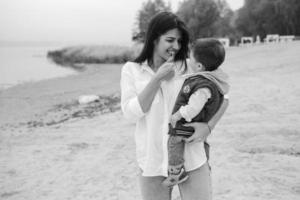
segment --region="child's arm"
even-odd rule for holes
[[[172,127],[176,127],[175,126],[178,120],[179,121],[182,117],[182,116],[180,112],[179,111],[179,110],[171,116],[170,122],[172,126]]]
[[[178,121],[182,118],[183,118],[188,122],[189,122],[200,112],[211,95],[210,90],[207,88],[201,88],[192,94],[189,99],[188,104],[184,106],[181,106],[179,110],[171,116],[170,122],[173,127],[175,127],[177,121]]]
[[[190,96],[189,100],[187,105],[183,106],[179,109],[179,111],[182,117],[188,122],[190,122],[194,117],[198,115],[203,108],[206,103],[211,96],[211,93],[209,89],[207,88],[202,88],[200,89],[199,89]]]
[[[221,106],[218,110],[216,114],[212,117],[208,123],[200,122],[191,123],[184,125],[186,126],[193,127],[195,130],[194,134],[188,138],[183,140],[188,143],[194,142],[205,141],[207,137],[208,137],[212,130],[223,115],[225,112],[229,104],[229,102],[228,98],[224,98],[223,102]]]

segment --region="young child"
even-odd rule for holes
[[[221,105],[225,94],[228,93],[229,87],[227,82],[228,76],[218,68],[223,63],[225,56],[225,50],[222,44],[218,40],[211,38],[207,38],[203,39],[198,39],[192,47],[189,63],[192,73],[184,75],[185,80],[177,98],[172,114],[169,126],[169,133],[168,148],[169,160],[168,177],[163,181],[163,185],[168,186],[173,186],[183,182],[189,178],[184,168],[184,138],[188,138],[193,134],[194,130],[192,127],[183,126],[183,124],[191,122],[208,122],[217,111]],[[204,141],[204,146],[207,159],[208,159],[208,144]]]

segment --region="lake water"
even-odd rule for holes
[[[69,68],[64,68],[53,63],[46,58],[47,51],[52,50],[59,49],[62,47],[58,47],[50,46],[52,47],[40,46],[27,46],[8,45],[4,46],[0,46],[0,89],[8,88],[9,87],[26,82],[36,81],[69,75],[77,72]]]

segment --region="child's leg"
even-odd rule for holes
[[[183,167],[184,161],[183,154],[184,156],[184,144],[183,137],[181,136],[170,135],[168,142],[168,160],[169,160],[168,164],[169,164],[168,171],[169,177],[162,183],[167,186],[172,186],[187,180],[188,177]]]
[[[184,153],[184,144],[182,136],[178,136],[170,135],[168,142],[168,148],[169,162],[169,166],[174,166],[183,165],[184,161],[183,155]],[[175,172],[174,172],[172,173],[177,173]]]
[[[183,138],[184,137],[175,135],[174,129],[170,123],[169,126],[169,130],[168,149],[168,162],[169,166],[172,166],[183,165],[184,161],[183,154],[184,156],[184,145]]]

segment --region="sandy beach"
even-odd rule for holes
[[[90,65],[85,72],[75,75],[19,85],[0,92],[0,199],[17,200],[25,199],[58,200],[67,199],[130,200],[141,199],[136,176],[138,172],[135,156],[135,150],[133,134],[134,125],[124,120],[119,106],[120,93],[119,85],[121,65]],[[227,49],[226,61],[222,67],[231,77],[230,105],[226,113],[208,139],[211,145],[211,157],[213,188],[213,200],[300,200],[300,67],[300,42],[296,41],[288,43],[261,45],[250,47],[234,47]],[[77,101],[79,95],[100,94],[100,101],[86,105],[79,105]],[[172,199],[179,200],[177,187]]]

